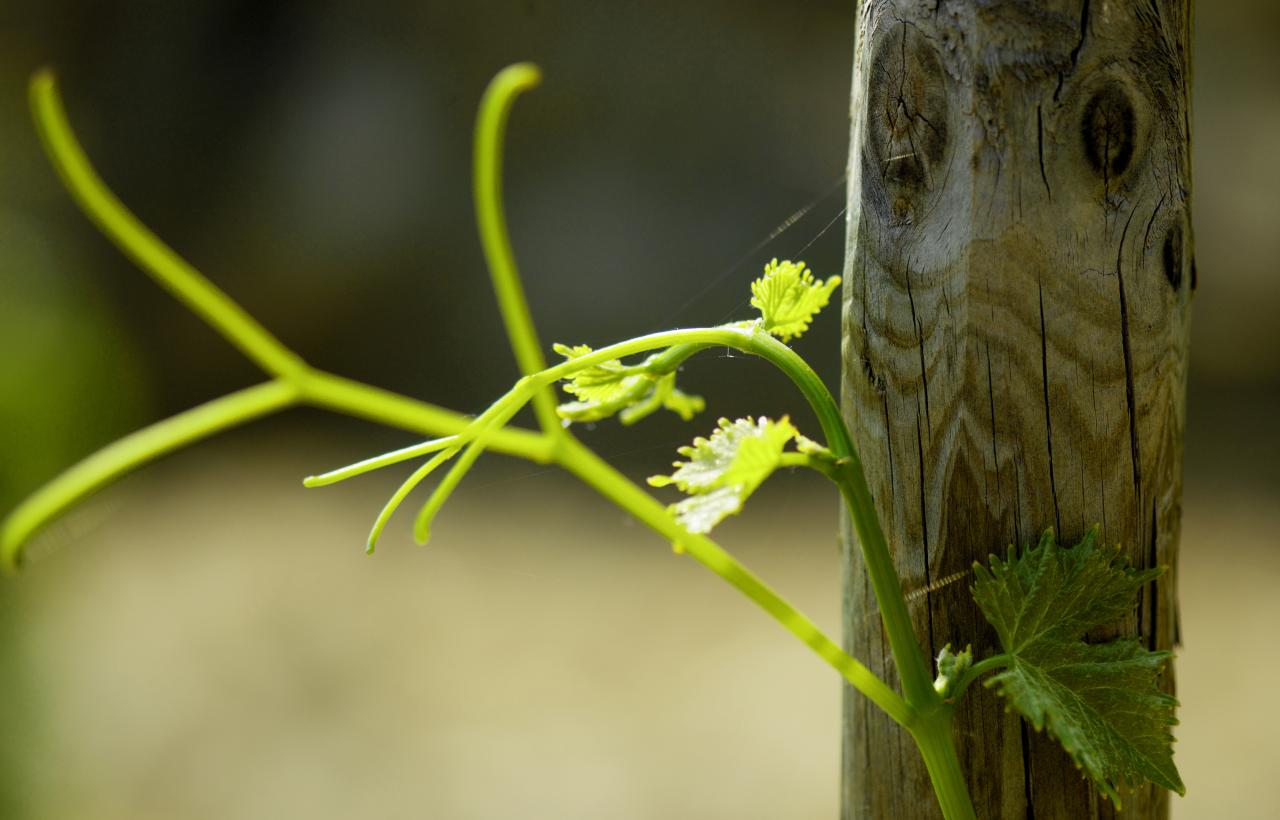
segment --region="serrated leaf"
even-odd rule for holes
[[[562,404],[556,410],[560,416],[571,421],[583,422],[600,420],[618,414],[623,424],[632,424],[661,408],[674,412],[686,421],[705,408],[705,403],[701,397],[684,393],[675,388],[675,373],[652,373],[642,365],[624,365],[615,358],[584,369],[575,374],[561,386],[578,400]],[[552,348],[567,359],[578,358],[593,351],[586,345],[569,346],[556,343]]]
[[[706,493],[693,495],[669,507],[679,521],[690,533],[703,534],[708,533],[722,520],[741,511],[747,495],[743,493],[739,487],[723,487]]]
[[[689,460],[673,462],[677,470],[669,476],[654,476],[649,479],[650,485],[659,487],[674,484],[684,492],[699,493],[730,485],[749,484],[754,489],[775,469],[785,446],[798,433],[787,417],[777,422],[762,417],[754,421],[746,418],[730,421],[724,418],[718,419],[718,429],[709,437],[697,437],[693,443],[679,448],[677,452]]]
[[[645,381],[644,373],[637,368],[624,366],[615,358],[579,371],[562,385],[564,390],[577,398],[584,404],[599,405],[616,401],[621,397],[635,392],[635,386]],[[578,345],[571,347],[559,343],[552,345],[555,352],[570,360],[584,356],[594,351],[587,345]]]
[[[688,421],[705,408],[705,402],[701,397],[684,393],[675,387],[675,374],[671,373],[657,379],[649,395],[644,399],[623,409],[619,414],[620,421],[625,425],[630,425],[648,416],[660,408],[676,413],[683,421]]]
[[[753,282],[751,305],[760,310],[762,329],[785,342],[801,335],[807,330],[812,319],[828,302],[831,294],[840,282],[840,277],[834,275],[823,282],[816,281],[804,262],[779,261],[775,258],[765,268],[763,277]]]
[[[685,393],[674,386],[674,373],[666,379],[671,385],[670,390],[663,395],[662,402],[662,408],[675,413],[684,421],[690,421],[697,414],[705,410],[705,401],[701,396]]]
[[[1004,561],[992,556],[990,569],[976,564],[973,594],[985,617],[995,628],[1011,665],[986,681],[1038,730],[1047,729],[1102,791],[1119,805],[1118,789],[1147,780],[1182,794],[1185,789],[1172,759],[1172,736],[1168,727],[1175,725],[1176,700],[1158,689],[1157,681],[1170,653],[1150,651],[1130,637],[1099,644],[1085,643],[1086,631],[1112,622],[1132,610],[1138,590],[1161,573],[1158,569],[1139,571],[1126,565],[1116,550],[1095,547],[1096,529],[1089,532],[1077,546],[1063,549],[1056,543],[1052,530],[1046,532],[1037,546],[1016,555],[1012,548]]]
[[[689,446],[682,447],[677,451],[689,460],[674,462],[676,469],[670,476],[653,476],[648,479],[650,485],[658,487],[673,485],[692,496],[671,506],[671,510],[690,532],[705,533],[726,517],[739,511],[747,498],[780,464],[784,448],[798,433],[787,417],[775,422],[764,417],[757,419],[719,420],[719,428],[708,438],[699,437]]]

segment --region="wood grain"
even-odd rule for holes
[[[1012,543],[1028,544],[1050,525],[1071,544],[1093,523],[1137,565],[1171,568],[1112,632],[1139,630],[1151,647],[1170,648],[1178,637],[1176,594],[1189,307],[1195,281],[1190,225],[1189,0],[1137,2],[863,0],[860,4],[852,95],[848,244],[844,284],[843,401],[905,587],[912,595],[911,610],[918,638],[935,657],[944,644],[973,644],[978,657],[994,651],[995,638],[969,597],[967,568]],[[1168,794],[1154,788],[1127,795],[1123,812],[1101,799],[1052,740],[1032,732],[989,692],[976,686],[961,707],[956,736],[979,818],[1155,818],[1167,816]],[[846,694],[845,818],[939,818],[926,774],[909,737],[852,690]],[[850,652],[897,685],[875,602],[846,525],[846,630]]]

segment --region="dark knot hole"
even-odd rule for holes
[[[1133,158],[1135,138],[1136,116],[1134,107],[1122,86],[1114,82],[1107,85],[1093,95],[1086,106],[1082,124],[1082,135],[1086,158],[1093,171],[1103,178],[1105,184],[1109,184],[1123,174],[1129,167]]]

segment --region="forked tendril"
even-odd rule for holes
[[[139,430],[90,455],[33,493],[0,522],[0,566],[12,571],[21,561],[27,544],[38,531],[80,500],[141,466],[179,448],[263,416],[303,404],[420,433],[449,437],[465,429],[472,421],[466,416],[313,368],[277,340],[251,316],[146,228],[110,191],[93,168],[70,127],[51,71],[36,72],[29,86],[33,118],[48,158],[75,202],[104,235],[145,272],[272,376],[270,381],[222,397]],[[550,462],[550,447],[543,437],[517,428],[506,427],[492,432],[491,448],[542,463]]]

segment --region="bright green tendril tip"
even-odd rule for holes
[[[332,485],[363,474],[445,449],[458,441],[458,436],[449,436],[420,443],[356,462],[350,465],[320,474],[306,477],[303,481],[304,487],[313,488]]]
[[[487,87],[479,106],[474,139],[473,191],[478,233],[511,346],[521,373],[528,376],[546,369],[546,363],[523,290],[507,228],[502,191],[502,173],[505,132],[510,109],[519,95],[536,87],[541,81],[541,70],[533,63],[520,63],[509,66],[498,73]],[[560,436],[562,429],[557,413],[554,393],[548,385],[533,397],[534,410],[544,434],[553,437]]]
[[[450,447],[439,452],[411,474],[393,494],[379,513],[366,541],[366,553],[372,555],[387,523],[396,510],[413,489],[442,463],[452,457],[459,451],[457,447]]]

